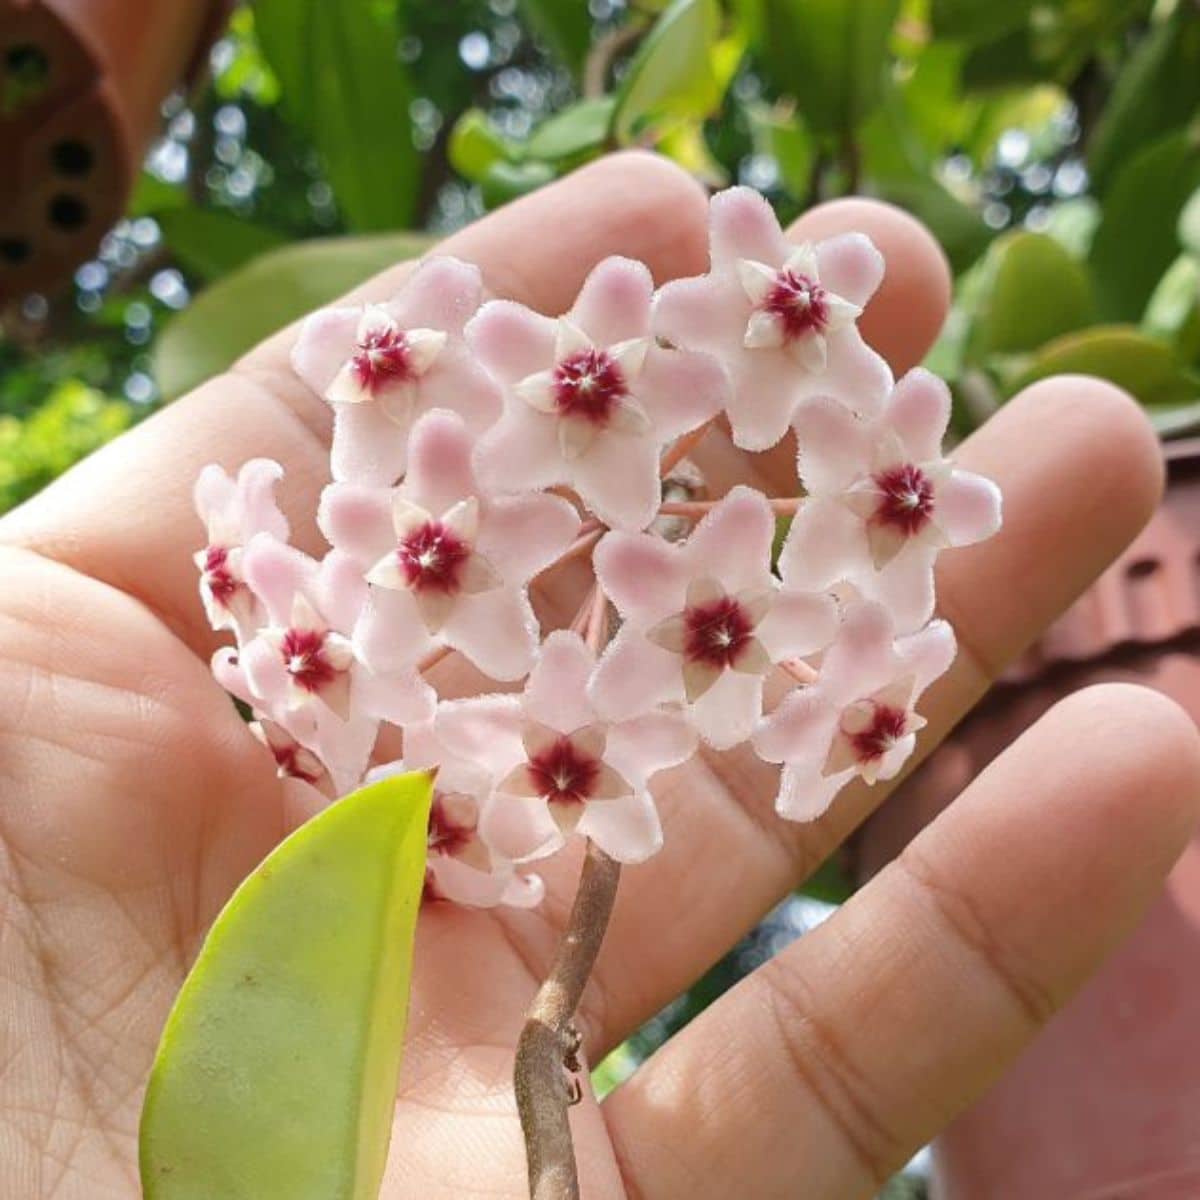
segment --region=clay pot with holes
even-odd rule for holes
[[[0,302],[33,290],[49,290],[66,280],[122,215],[143,154],[158,127],[163,99],[194,76],[232,7],[232,0],[0,0],[0,197]]]
[[[934,1195],[942,1200],[1193,1200],[1200,1196],[1200,834],[1174,870],[1161,897],[1133,935],[1080,994],[1058,1015],[1003,1079],[938,1140]],[[1179,702],[1200,722],[1200,440],[1167,445],[1168,488],[1163,504],[1139,538],[864,827],[857,848],[858,874],[865,879],[883,866],[999,753],[1061,697],[1095,682],[1131,681],[1157,688]]]

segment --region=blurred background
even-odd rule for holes
[[[615,147],[646,146],[672,158],[713,188],[741,181],[767,193],[785,221],[820,200],[854,192],[884,197],[923,218],[943,244],[956,275],[955,309],[927,364],[953,383],[956,433],[965,434],[1026,383],[1063,370],[1103,375],[1133,392],[1167,440],[1200,430],[1200,4],[1187,0],[472,0],[433,5],[412,0],[259,0],[251,5],[202,0],[0,1],[0,289],[0,513],[29,496],[83,455],[233,361],[263,335],[439,236]],[[853,890],[853,863],[835,862],[687,995],[599,1068],[598,1082],[608,1088],[725,987]],[[921,1161],[887,1195],[923,1195]],[[137,44],[129,18],[144,6],[159,24]],[[1074,659],[1105,654],[1116,634]],[[1184,443],[1174,457],[1190,463],[1195,448]],[[1176,639],[1174,625],[1143,641]]]

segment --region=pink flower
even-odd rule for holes
[[[651,523],[660,500],[659,456],[662,446],[703,424],[721,409],[727,385],[720,366],[706,355],[660,348],[650,334],[650,315],[653,284],[646,266],[620,257],[600,262],[585,282],[570,313],[556,321],[507,300],[487,303],[466,329],[469,344],[505,386],[504,416],[480,441],[479,476],[486,486],[503,492],[530,491],[560,484],[570,486],[602,521],[617,528],[638,529]]]
[[[992,535],[1001,525],[1000,490],[988,479],[956,468],[942,456],[941,444],[950,414],[950,394],[944,382],[918,368],[899,381],[878,417],[862,421],[829,399],[814,399],[802,405],[795,418],[800,443],[799,472],[810,498],[800,507],[780,557],[780,570],[787,583],[819,589],[846,579],[866,598],[879,600],[892,612],[901,633],[921,627],[934,610],[934,563],[942,548],[971,544]]]
[[[325,489],[318,520],[328,540],[357,564],[371,586],[369,602],[356,637],[365,662],[385,671],[414,662],[439,643],[456,648],[493,679],[510,680],[526,675],[535,657],[539,628],[527,595],[529,580],[564,553],[581,526],[573,506],[548,493],[493,499],[483,495],[471,466],[472,439],[460,416],[437,410],[422,417],[411,430],[409,474],[396,490],[341,482]]]
[[[798,821],[811,821],[825,812],[840,789],[857,776],[869,783],[894,777],[913,752],[917,733],[926,723],[915,711],[916,703],[929,684],[949,668],[956,652],[953,632],[945,621],[935,621],[916,633],[895,640],[893,622],[885,609],[876,603],[858,602],[848,610],[837,636],[823,658],[817,683],[792,691],[774,713],[762,723],[753,740],[756,751],[764,760],[784,763],[776,806],[781,816]]]
[[[625,622],[602,658],[590,691],[597,709],[609,719],[632,716],[662,704],[687,703],[690,719],[707,742],[726,749],[749,737],[762,713],[764,678],[774,664],[815,652],[830,642],[837,623],[833,597],[780,586],[771,573],[771,549],[776,521],[761,493],[738,486],[706,515],[684,544],[670,544],[650,534],[609,533],[598,546],[594,558],[598,578]]]
[[[405,735],[405,757],[403,764],[371,772],[374,778],[397,769],[410,770],[435,766],[438,771],[428,830],[426,896],[471,906],[488,908],[500,905],[523,908],[537,906],[544,894],[544,884],[539,876],[519,874],[512,863],[487,845],[479,832],[479,817],[491,791],[488,773],[450,754],[438,739],[432,723],[409,728]]]
[[[732,188],[715,196],[711,203],[711,268],[708,275],[666,283],[655,301],[653,331],[678,346],[710,352],[727,367],[732,384],[727,410],[735,443],[745,450],[762,451],[783,438],[798,403],[810,395],[830,395],[860,414],[876,412],[892,382],[886,362],[861,339],[855,321],[883,278],[883,258],[864,234],[843,234],[810,246],[789,243],[767,201],[748,188]]]
[[[408,437],[413,422],[433,407],[456,410],[476,435],[492,424],[500,413],[499,389],[466,348],[462,338],[463,326],[479,306],[483,286],[477,267],[446,257],[425,260],[391,303],[360,308],[330,308],[316,313],[305,322],[291,358],[295,372],[313,389],[333,405],[335,417],[331,459],[333,477],[389,486],[406,471]]]
[[[634,720],[607,722],[600,718],[587,697],[587,683],[594,666],[593,655],[577,634],[559,630],[547,638],[522,696],[496,695],[440,705],[435,727],[439,738],[452,753],[487,769],[495,792],[484,810],[479,829],[488,845],[515,862],[542,857],[557,851],[573,833],[589,838],[610,856],[628,864],[643,861],[661,848],[662,830],[646,781],[659,770],[683,762],[694,752],[695,738],[680,715],[658,711]]]
[[[265,608],[266,624],[234,655],[217,656],[213,668],[223,685],[277,724],[326,765],[340,794],[360,781],[382,719],[402,726],[430,719],[436,697],[410,662],[388,672],[368,667],[357,652],[352,636],[363,608],[366,586],[350,558],[334,550],[319,563],[266,535],[258,535],[247,547],[242,561],[246,580]]]
[[[204,467],[194,486],[194,504],[207,530],[207,545],[193,557],[201,574],[199,587],[206,613],[213,630],[231,629],[240,641],[251,633],[262,617],[261,607],[243,579],[241,567],[242,547],[260,531],[286,541],[289,527],[274,498],[274,489],[284,472],[277,462],[257,458],[245,463],[234,480],[215,464]]]
[[[250,723],[249,728],[254,736],[269,750],[276,763],[278,777],[298,779],[311,785],[329,796],[332,794],[332,781],[323,763],[284,728],[265,718]]]

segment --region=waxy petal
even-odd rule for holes
[[[947,537],[951,545],[958,546],[973,544],[989,537],[1000,528],[1002,499],[999,488],[990,480],[972,473],[956,470],[936,491],[935,520]]]
[[[319,528],[328,541],[363,567],[371,566],[387,555],[393,554],[396,542],[391,513],[392,504],[389,489],[346,483],[334,483],[325,488],[321,496],[317,518]]]
[[[883,280],[885,266],[884,257],[865,234],[854,232],[832,236],[815,247],[816,272],[823,286],[836,295],[861,309],[875,293]]]
[[[577,826],[578,833],[589,838],[609,856],[624,864],[631,865],[645,861],[661,849],[663,842],[662,828],[654,803],[646,793],[642,792],[617,799],[600,799],[589,801],[584,807]]]
[[[649,330],[653,281],[647,267],[641,262],[615,256],[603,260],[589,273],[580,290],[570,312],[570,320],[598,346],[609,347],[633,339],[643,339]]]
[[[504,382],[514,384],[532,374],[549,368],[555,360],[555,339],[558,323],[512,301],[498,300],[486,303],[466,326],[465,335],[467,343],[485,366]]]
[[[306,319],[291,353],[291,364],[294,371],[314,393],[323,397],[337,375],[353,352],[361,310],[356,307],[333,307],[320,310]]]
[[[681,551],[654,535],[618,532],[607,533],[594,550],[593,561],[597,577],[605,592],[625,619],[643,626],[651,625],[679,613],[684,606],[690,564]]]
[[[536,656],[539,626],[524,592],[509,588],[494,588],[477,593],[460,596],[441,629],[441,638],[449,645],[458,650],[484,674],[498,681],[516,680],[525,675],[533,665]]]
[[[580,636],[565,630],[552,632],[545,640],[536,665],[530,675],[524,698],[525,712],[529,718],[563,733],[570,733],[595,721],[595,713],[586,695],[586,689],[594,667],[594,657]]]
[[[771,587],[771,550],[775,532],[774,514],[762,494],[750,488],[740,485],[731,490],[698,524],[686,544],[685,553],[695,575],[709,574],[716,579],[727,593],[736,593],[745,589]]]

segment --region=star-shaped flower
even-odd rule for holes
[[[864,597],[881,601],[891,612],[901,633],[919,628],[932,614],[934,603],[933,567],[941,549],[982,541],[999,529],[1001,514],[1000,490],[988,479],[957,468],[943,457],[941,445],[950,415],[950,394],[944,382],[918,368],[899,381],[878,417],[863,421],[832,401],[820,398],[805,402],[796,413],[800,477],[809,496],[796,515],[779,559],[784,580],[801,587],[823,588],[845,579]]]
[[[737,487],[705,516],[684,544],[670,544],[650,534],[609,533],[598,546],[594,558],[598,579],[625,621],[601,660],[590,693],[599,711],[611,719],[638,714],[665,703],[687,703],[690,719],[707,742],[726,749],[749,737],[762,712],[764,678],[774,664],[813,653],[830,642],[837,622],[833,597],[780,586],[770,571],[775,518],[763,495],[747,487]]]
[[[654,307],[653,331],[674,345],[709,352],[726,365],[732,384],[727,411],[735,443],[745,450],[762,451],[783,438],[798,404],[810,395],[830,395],[858,413],[876,412],[891,385],[891,374],[884,360],[862,340],[855,321],[883,278],[883,258],[864,234],[843,234],[812,245],[795,246],[786,239],[768,202],[748,188],[732,188],[713,197],[710,213],[711,267],[708,275],[670,282],[660,290]]]
[[[792,691],[757,731],[752,743],[762,759],[784,764],[776,807],[782,817],[809,822],[824,813],[842,787],[858,776],[869,784],[895,776],[914,750],[917,732],[926,724],[914,708],[925,689],[950,667],[956,650],[953,632],[945,621],[934,621],[919,632],[896,639],[892,619],[880,604],[859,601],[849,608],[836,638],[823,657],[817,682]]]
[[[411,770],[435,766],[438,772],[428,828],[426,898],[447,900],[474,907],[494,907],[500,905],[524,908],[537,906],[545,892],[540,876],[517,873],[513,863],[496,852],[483,840],[479,828],[480,815],[491,793],[491,781],[486,772],[452,755],[437,738],[432,722],[406,730],[404,763],[371,772],[374,778],[398,769]]]
[[[376,488],[347,483],[331,485],[323,494],[318,523],[333,546],[348,554],[365,574],[372,595],[355,637],[365,661],[383,671],[417,660],[439,643],[456,648],[493,679],[510,680],[525,675],[533,663],[539,630],[528,597],[528,581],[562,554],[579,532],[580,520],[570,503],[547,493],[495,498],[484,495],[472,467],[472,439],[460,416],[439,410],[423,416],[412,429],[409,472],[398,489]]]
[[[504,415],[479,443],[479,476],[488,487],[507,492],[535,490],[561,484],[572,487],[592,512],[610,526],[637,530],[651,523],[660,500],[659,455],[663,446],[703,424],[723,407],[727,381],[718,363],[707,355],[661,348],[650,334],[650,316],[653,282],[644,264],[611,257],[597,266],[585,282],[570,313],[556,321],[507,300],[487,303],[466,329],[469,344],[505,386]]]
[[[362,308],[338,307],[319,311],[305,322],[291,358],[295,372],[314,390],[333,405],[335,416],[331,458],[333,478],[389,486],[406,471],[408,439],[412,424],[426,411],[440,407],[458,412],[475,435],[482,432],[500,416],[499,388],[463,343],[463,326],[478,308],[483,290],[478,268],[449,257],[425,260],[391,302]]]
[[[658,771],[686,760],[695,750],[695,738],[680,714],[658,711],[630,721],[602,721],[587,697],[587,685],[595,658],[577,634],[559,630],[547,638],[522,695],[492,696],[441,704],[435,725],[438,736],[453,754],[487,769],[495,790],[482,815],[480,829],[486,843],[514,862],[543,857],[557,851],[572,834],[590,838],[612,858],[627,863],[643,862],[662,846],[662,830],[646,781]]]
[[[250,731],[270,752],[276,763],[277,774],[279,778],[297,779],[309,784],[328,796],[332,794],[332,781],[323,763],[283,727],[264,717],[249,724]]]
[[[284,541],[288,536],[288,523],[275,502],[274,489],[284,472],[277,462],[255,458],[242,466],[235,481],[215,464],[204,467],[194,487],[194,505],[207,530],[207,545],[193,557],[200,572],[200,593],[212,629],[233,631],[240,642],[253,631],[262,618],[261,607],[243,579],[241,565],[242,548],[260,531]]]

